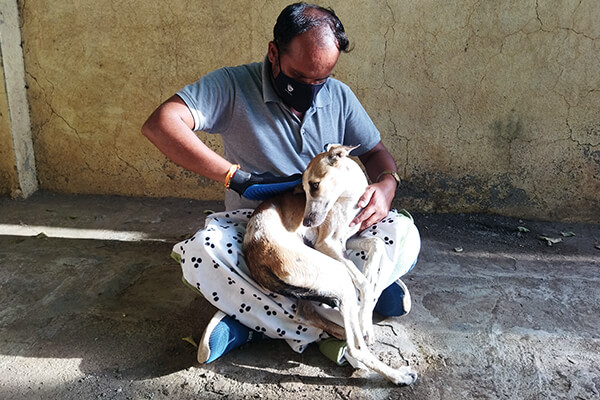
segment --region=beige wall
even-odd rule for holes
[[[334,75],[352,86],[383,135],[384,142],[393,153],[405,182],[396,204],[413,210],[462,212],[485,211],[523,217],[600,221],[600,23],[600,4],[597,0],[479,1],[386,1],[333,0],[323,5],[332,6],[341,18],[356,49],[342,56]],[[185,84],[218,67],[263,60],[276,16],[288,1],[146,1],[40,0],[19,2],[34,143],[40,186],[45,189],[71,193],[112,193],[149,196],[181,196],[212,199],[222,198],[222,186],[182,170],[168,161],[139,134],[140,127],[152,110]],[[214,148],[219,149],[219,139],[201,134]]]

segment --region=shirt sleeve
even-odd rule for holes
[[[206,132],[213,133],[224,131],[230,122],[233,106],[235,89],[229,73],[225,68],[223,68],[209,73],[196,82],[186,86],[177,93],[189,108],[194,120],[194,130],[197,131],[201,130]]]
[[[360,143],[360,147],[353,152],[353,155],[362,155],[375,147],[381,140],[381,136],[379,131],[358,99],[347,85],[344,91],[345,104],[344,108],[345,118],[345,123],[344,144],[352,146]]]

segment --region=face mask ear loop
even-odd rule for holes
[[[275,42],[275,46],[277,49],[277,58],[278,66],[280,70],[279,73],[281,73],[281,69],[280,56],[280,50],[279,46],[277,42]]]

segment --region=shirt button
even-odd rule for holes
[[[304,134],[305,133],[305,129],[303,128],[300,130],[301,134]]]

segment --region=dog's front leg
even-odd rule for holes
[[[341,299],[340,310],[342,314],[344,322],[347,339],[348,353],[354,358],[368,368],[378,373],[389,380],[398,385],[409,385],[415,382],[417,375],[409,366],[403,366],[395,369],[385,364],[377,358],[372,353],[356,330],[361,329],[357,326],[356,313],[357,312],[352,293],[347,293],[349,294]]]

